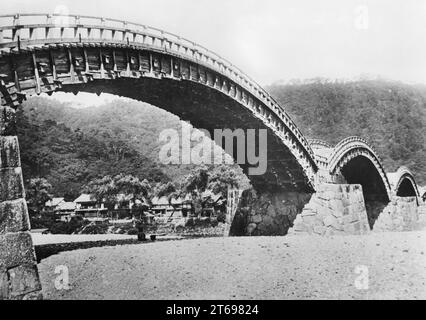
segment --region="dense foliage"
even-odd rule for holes
[[[83,191],[88,191],[86,187],[91,183],[100,187],[104,178],[106,182],[119,175],[123,175],[121,181],[116,181],[121,187],[103,191],[115,194],[119,192],[127,194],[132,190],[124,190],[143,182],[148,190],[148,182],[157,189],[164,189],[159,193],[169,194],[170,185],[175,185],[179,189],[185,177],[198,169],[198,165],[163,165],[158,160],[160,148],[163,144],[159,141],[160,132],[165,129],[175,128],[179,132],[181,123],[178,117],[150,105],[130,100],[119,99],[98,107],[79,109],[58,101],[41,97],[32,97],[18,109],[18,123],[22,165],[24,177],[27,187],[30,179],[43,177],[52,185],[51,192],[54,196],[64,196],[67,201],[72,201]],[[208,171],[223,170],[230,170],[229,174],[244,187],[248,187],[248,180],[237,165],[223,167],[211,165]],[[125,181],[131,178],[135,181]]]
[[[323,80],[317,80],[309,83],[278,85],[272,85],[268,89],[281,105],[286,107],[286,110],[307,137],[322,139],[334,144],[338,143],[343,138],[353,135],[361,136],[372,144],[383,161],[386,171],[390,172],[395,171],[400,165],[405,165],[413,171],[420,186],[426,184],[426,87],[410,85],[390,81],[376,80],[349,82],[334,82]]]

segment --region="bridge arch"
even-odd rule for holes
[[[397,169],[397,171],[392,173],[388,173],[388,178],[390,182],[392,189],[393,194],[399,197],[415,197],[419,200],[420,195],[418,187],[413,174],[407,167],[403,166]]]
[[[182,119],[188,121],[195,127],[211,131],[222,128],[267,129],[267,171],[263,176],[249,176],[254,188],[277,188],[290,191],[314,192],[314,175],[318,168],[311,146],[283,108],[257,83],[228,61],[200,45],[171,33],[139,24],[119,20],[85,16],[70,15],[65,17],[57,14],[20,14],[0,16],[0,79],[1,105],[18,106],[27,96],[58,91],[77,93],[81,91],[95,93],[105,92],[131,98],[149,103],[178,115]],[[247,161],[241,165],[245,173],[249,167]]]
[[[381,212],[391,199],[391,187],[384,169],[380,160],[373,148],[363,139],[358,137],[348,137],[337,144],[334,148],[328,162],[328,171],[333,181],[339,183],[359,184],[362,186],[364,199],[370,227],[372,229],[375,222]]]

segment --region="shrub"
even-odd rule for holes
[[[114,224],[112,228],[112,232],[118,234],[128,234],[129,231],[134,228],[133,225],[133,223],[125,223],[121,224]]]
[[[55,222],[50,228],[50,232],[53,234],[71,234],[70,229],[68,223],[64,222]]]
[[[226,213],[224,212],[220,212],[217,216],[217,221],[220,222],[225,223],[226,221]]]
[[[53,234],[70,234],[78,232],[80,230],[90,222],[86,220],[79,216],[77,216],[71,218],[70,222],[57,222],[53,224],[50,228],[50,232]]]
[[[48,228],[52,227],[55,223],[55,216],[53,212],[44,212],[43,214],[35,216],[34,214],[30,214],[30,220],[32,229],[37,229]]]
[[[137,235],[138,233],[138,229],[136,228],[130,228],[132,229],[128,229],[127,234],[130,235]]]
[[[194,218],[189,218],[187,221],[185,226],[188,227],[194,227],[195,225]]]
[[[105,222],[101,222],[103,223],[91,223],[84,227],[80,232],[80,234],[106,234],[108,230],[109,226],[109,224]]]

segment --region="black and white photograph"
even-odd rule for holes
[[[261,317],[265,310],[261,301],[306,300],[426,300],[426,2],[421,0],[119,0],[0,0],[0,300],[130,300],[162,302],[152,319],[178,319],[228,316]]]

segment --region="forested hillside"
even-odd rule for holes
[[[419,184],[426,184],[426,86],[413,86],[396,82],[376,80],[340,83],[322,80],[318,80],[310,83],[299,84],[273,85],[267,89],[287,111],[302,131],[306,137],[323,139],[333,144],[348,136],[355,135],[365,138],[372,144],[384,162],[385,170],[394,171],[401,165],[405,165],[413,171]]]
[[[163,165],[159,160],[159,151],[164,142],[159,142],[159,135],[162,130],[171,128],[180,131],[181,123],[178,117],[150,105],[127,99],[118,99],[98,107],[74,108],[69,104],[42,97],[33,97],[24,103],[18,111],[18,125],[24,181],[37,177],[45,178],[53,187],[52,193],[56,196],[64,196],[69,199],[73,199],[81,193],[83,187],[91,181],[108,175],[129,174],[142,180],[147,179],[151,184],[173,182],[177,184],[196,169],[197,165]],[[235,173],[243,186],[248,186],[248,180],[236,164],[229,169]]]

